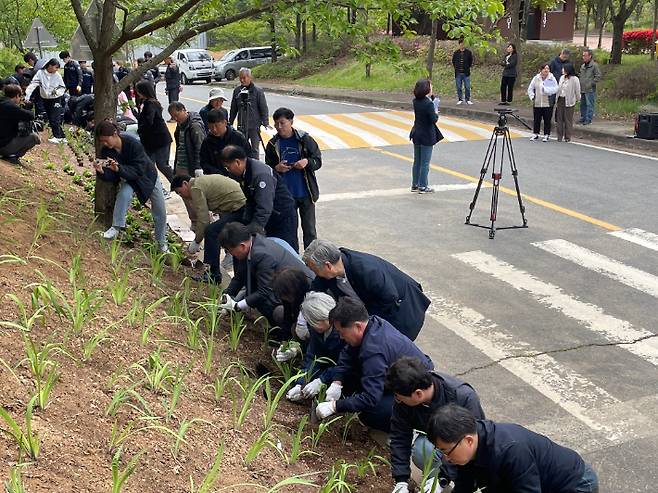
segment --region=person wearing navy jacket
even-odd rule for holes
[[[330,320],[347,346],[341,353],[334,371],[333,380],[326,393],[326,401],[319,404],[316,409],[317,416],[322,419],[335,413],[359,413],[359,418],[366,426],[389,433],[394,396],[385,390],[385,379],[387,371],[398,359],[407,356],[420,359],[427,369],[434,369],[433,361],[412,342],[388,322],[377,316],[369,316],[364,304],[356,298],[344,297],[339,299],[336,306],[329,314]],[[341,398],[343,383],[358,382],[358,389],[354,394]]]
[[[409,136],[414,148],[414,158],[412,170],[412,182],[411,191],[421,193],[431,193],[435,191],[428,186],[429,167],[434,145],[444,138],[436,124],[438,120],[438,99],[432,93],[432,85],[429,79],[421,79],[416,82],[414,90],[414,98],[413,103],[415,120]]]
[[[598,478],[591,466],[585,462],[577,452],[557,444],[545,436],[533,432],[517,424],[495,422],[488,420],[477,420],[470,411],[452,402],[438,409],[429,420],[428,437],[449,461],[458,466],[453,493],[471,493],[477,490],[489,493],[598,493]]]
[[[420,284],[388,261],[373,255],[338,247],[327,240],[317,239],[312,242],[303,254],[303,260],[316,275],[311,287],[313,291],[328,292],[336,299],[346,296],[358,298],[364,303],[369,313],[383,318],[411,340],[415,340],[423,325],[426,310],[431,302],[425,295]]]
[[[395,481],[394,493],[408,493],[408,482],[411,475],[410,458],[421,471],[429,464],[431,468],[425,491],[432,491],[436,476],[438,486],[444,486],[456,477],[456,467],[447,461],[443,461],[440,453],[426,437],[429,418],[435,410],[451,402],[455,402],[469,410],[478,419],[485,418],[477,393],[470,385],[450,375],[428,370],[420,359],[405,357],[398,360],[389,370],[386,377],[386,388],[394,394],[395,398],[391,421],[390,444],[392,474]],[[414,430],[421,431],[414,440]],[[433,492],[437,493],[441,490],[435,487]]]
[[[96,161],[94,165],[98,178],[104,181],[120,183],[114,207],[112,226],[102,235],[106,239],[115,239],[126,225],[126,216],[134,193],[142,205],[150,200],[155,229],[155,236],[161,252],[168,252],[166,237],[167,226],[165,201],[163,193],[163,189],[154,164],[149,158],[144,148],[138,139],[127,133],[118,131],[117,127],[111,122],[106,120],[97,124],[95,130],[96,136],[102,147],[100,158],[108,160],[104,163]]]

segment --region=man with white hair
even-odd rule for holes
[[[260,125],[270,128],[269,123],[269,112],[265,95],[263,89],[255,85],[253,81],[251,70],[243,67],[239,71],[240,86],[236,87],[233,92],[231,103],[229,119],[229,123],[233,125],[237,116],[238,118],[238,129],[245,134],[251,143],[252,151],[251,157],[258,160],[259,154],[259,147],[261,142],[260,135]],[[240,112],[240,107],[245,107],[249,111]]]
[[[308,377],[297,380],[296,385],[288,391],[287,398],[292,401],[297,401],[314,397],[319,393],[323,384],[329,386],[333,380],[335,365],[345,344],[329,321],[329,312],[337,305],[333,297],[325,293],[312,291],[307,293],[301,306],[300,311],[307,325],[311,330],[308,344],[306,349],[301,370],[307,372]]]
[[[369,314],[383,318],[411,340],[415,340],[423,325],[425,313],[431,301],[424,294],[420,284],[388,261],[370,254],[338,247],[327,240],[315,239],[304,252],[303,259],[306,265],[317,275],[310,288],[314,291],[328,292],[337,300],[345,296],[359,298],[365,305]]]

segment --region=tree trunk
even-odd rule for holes
[[[598,40],[597,48],[600,49],[602,48],[602,36],[604,29],[605,25],[605,21],[604,20],[601,24],[599,29]]]
[[[651,60],[655,60],[656,56],[656,43],[657,39],[656,35],[656,31],[658,27],[658,0],[654,0],[653,22],[652,23],[652,37],[651,52],[650,50],[651,56]]]
[[[94,118],[97,123],[105,119],[109,119],[113,120],[116,118],[117,98],[118,93],[113,80],[112,61],[111,56],[102,54],[94,57],[94,91],[95,95],[94,106]]]
[[[523,4],[523,8],[522,19],[520,27],[520,38],[519,36],[520,41],[526,41],[528,38],[528,23],[529,15],[531,7],[531,3],[530,0],[524,0]]]
[[[583,43],[583,46],[588,47],[588,41],[589,23],[591,10],[591,6],[592,5],[588,4],[586,14],[585,27]]]
[[[432,24],[431,35],[427,59],[427,68],[428,78],[431,80],[433,76],[433,66],[435,50],[437,36],[439,23],[438,19],[433,19]]]
[[[270,34],[272,51],[271,60],[273,63],[277,61],[277,51],[276,30],[276,26],[275,22],[274,13],[272,12],[268,21],[270,28]]]
[[[317,27],[315,23],[313,23],[312,26],[312,40],[313,44],[317,43]]]
[[[576,1],[575,15],[574,30],[575,31],[579,30],[579,24],[580,6],[580,2]]]
[[[372,65],[369,61],[365,66],[365,74],[366,78],[370,78],[371,76],[371,67]]]
[[[510,21],[511,37],[510,42],[518,46],[521,39],[520,34],[520,24],[522,16],[521,7],[521,0],[513,0],[510,2],[510,6],[508,14]]]
[[[300,51],[301,49],[301,18],[300,14],[296,14],[295,25],[295,46],[296,50]]]
[[[613,18],[612,23],[613,27],[612,40],[612,48],[610,58],[610,64],[621,64],[622,54],[622,39],[623,35],[624,27],[627,17],[621,17],[618,15]]]
[[[305,18],[302,22],[302,51],[305,55],[307,51],[307,22]]]

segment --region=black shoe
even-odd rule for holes
[[[17,156],[9,156],[2,158],[4,159],[10,163],[14,165],[20,166],[22,164],[19,157]]]

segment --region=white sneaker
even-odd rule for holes
[[[548,135],[544,135],[543,139],[542,137],[542,142],[547,142],[549,141],[549,137]]]
[[[456,104],[459,105],[463,104],[463,100],[458,100]]]
[[[536,134],[534,135],[529,139],[532,141],[538,140],[539,136]]]
[[[472,105],[474,104],[473,101],[469,100],[467,102],[468,105]]]
[[[58,138],[55,137],[48,139],[49,142],[55,144],[65,143],[68,141],[64,138]]]
[[[120,232],[121,231],[113,226],[106,230],[103,234],[103,238],[106,239],[111,240],[115,238],[119,235]]]

